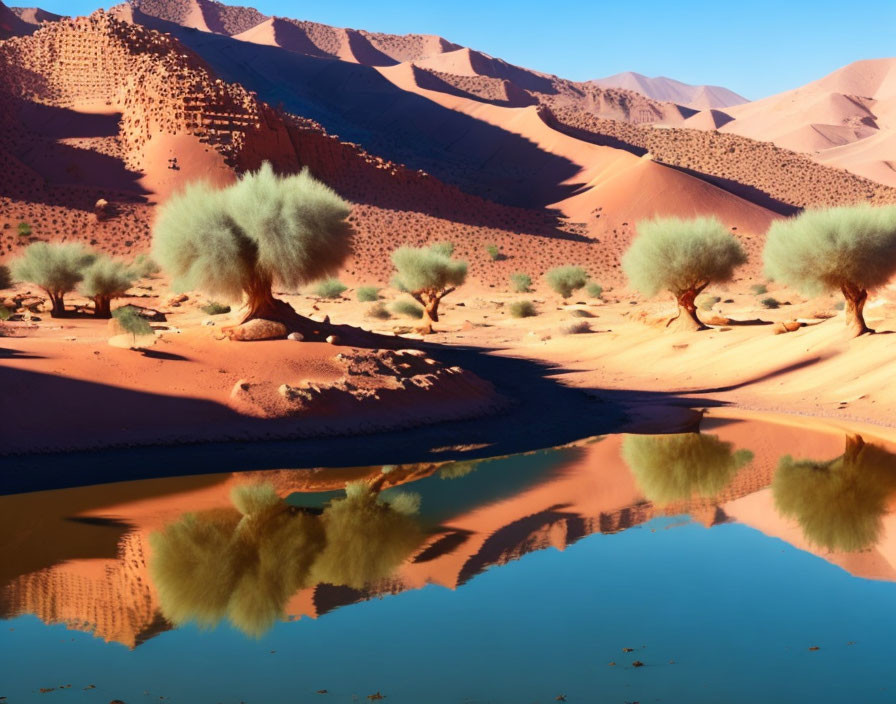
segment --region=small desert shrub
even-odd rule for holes
[[[376,302],[368,308],[365,314],[368,317],[380,320],[386,320],[391,318],[391,315],[382,302]]]
[[[589,283],[586,287],[586,292],[590,297],[600,299],[602,296],[603,291],[603,287],[599,284],[595,283]]]
[[[564,299],[569,297],[573,292],[584,287],[587,282],[587,275],[585,271],[582,267],[574,266],[562,266],[551,269],[545,274],[545,278],[550,288],[560,295]]]
[[[9,309],[2,305],[0,305],[0,321],[4,321],[8,320],[12,313]]]
[[[767,286],[764,284],[753,284],[750,288],[754,295],[762,295],[768,292]]]
[[[455,247],[454,243],[446,241],[444,242],[437,242],[429,245],[429,249],[432,251],[447,257],[451,257],[454,253]]]
[[[416,319],[421,319],[423,316],[423,307],[411,300],[405,299],[400,299],[393,302],[389,307],[389,309],[393,314],[400,315]]]
[[[762,299],[761,303],[765,308],[770,309],[776,309],[780,307],[780,302],[773,297],[768,297],[763,299]]]
[[[357,289],[356,294],[357,300],[361,302],[373,302],[378,300],[379,296],[379,288],[372,286],[362,286]]]
[[[571,316],[577,318],[593,318],[594,315],[588,311],[583,309],[573,309],[571,312]]]
[[[814,296],[827,292],[840,291],[847,302],[847,323],[854,336],[869,332],[863,316],[863,311],[869,292],[887,284],[896,273],[896,206],[873,207],[865,204],[817,210],[806,210],[796,217],[773,222],[767,234],[763,255],[766,277],[792,287],[807,296]]]
[[[18,223],[17,227],[18,235],[21,237],[29,237],[32,233],[32,229],[30,224],[23,221]]]
[[[145,254],[140,254],[135,259],[131,267],[137,278],[146,278],[159,273],[161,269],[157,263],[152,258]]]
[[[532,283],[532,279],[528,274],[521,272],[517,272],[510,275],[511,290],[516,293],[522,293],[529,292]]]
[[[560,331],[566,335],[582,334],[591,332],[591,328],[590,323],[586,320],[580,320],[563,326]]]
[[[140,314],[136,307],[128,305],[112,311],[112,315],[117,321],[121,328],[124,332],[132,335],[134,344],[136,344],[136,337],[139,336],[152,334],[152,328],[148,322]]]
[[[497,261],[503,258],[503,257],[498,246],[494,244],[490,244],[486,246],[486,250],[488,254],[492,261]]]
[[[54,243],[36,242],[29,245],[17,259],[13,260],[10,268],[13,277],[18,280],[35,284],[46,292],[52,304],[51,317],[61,317],[64,313],[64,296],[75,289],[76,285],[84,279],[83,271],[96,260],[97,255],[78,243]]]
[[[527,300],[523,300],[521,301],[515,301],[510,304],[509,309],[511,316],[515,318],[521,318],[532,317],[538,314],[533,303]]]
[[[336,278],[331,277],[323,280],[314,288],[314,292],[318,297],[332,299],[339,298],[343,292],[347,290],[346,286]]]
[[[704,311],[708,311],[712,310],[713,306],[717,303],[721,301],[721,297],[717,296],[702,296],[696,300],[698,308]]]
[[[208,315],[212,316],[224,314],[231,312],[231,306],[214,301],[210,301],[207,305],[201,307],[201,310]]]

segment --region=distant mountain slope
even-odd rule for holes
[[[0,1],[0,40],[6,39],[10,37],[26,35],[34,31],[35,27],[25,22],[11,9]]]
[[[666,77],[650,77],[634,72],[625,72],[594,80],[589,82],[602,87],[614,87],[638,92],[655,100],[672,102],[699,110],[728,107],[748,102],[746,98],[726,88],[718,86],[688,84]]]
[[[64,16],[49,12],[37,7],[9,7],[22,21],[36,28],[46,22],[53,22],[63,18]]]
[[[784,148],[811,154],[818,161],[843,168],[890,185],[896,186],[896,106],[896,58],[883,58],[852,63],[818,80],[792,90],[749,103],[729,108],[725,111],[732,119],[719,128],[723,131],[772,142]]]
[[[233,35],[244,31],[264,21],[267,17],[254,8],[240,6],[226,5],[215,0],[129,0],[130,5],[147,15],[196,29],[222,34]]]

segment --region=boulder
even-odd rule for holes
[[[282,322],[259,319],[254,319],[242,324],[234,327],[228,333],[231,339],[241,341],[255,341],[286,338],[287,334],[287,328]]]

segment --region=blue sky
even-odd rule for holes
[[[753,99],[802,85],[855,60],[896,55],[896,1],[884,0],[850,3],[823,0],[741,0],[737,2],[680,0],[676,2],[653,0],[602,2],[546,2],[542,0],[345,0],[325,3],[301,3],[282,0],[251,0],[237,4],[249,4],[268,14],[300,18],[341,26],[396,33],[433,33],[517,64],[579,81],[631,70],[650,75],[666,75],[686,82],[722,85]],[[43,9],[64,14],[87,14],[100,5],[90,0],[36,0]]]

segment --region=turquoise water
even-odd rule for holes
[[[684,514],[657,516],[618,532],[587,534],[558,551],[537,539],[538,531],[515,543],[514,557],[476,573],[454,590],[437,584],[356,592],[342,606],[294,621],[279,621],[259,638],[248,636],[224,620],[208,631],[191,624],[168,628],[132,649],[59,624],[48,625],[32,614],[12,615],[0,626],[0,694],[9,702],[254,702],[326,702],[383,701],[401,703],[554,702],[681,702],[696,703],[815,702],[896,702],[893,635],[896,630],[896,583],[857,577],[827,559],[731,520],[707,527]],[[586,453],[581,447],[485,462],[457,479],[442,479],[437,473],[383,493],[419,490],[423,523],[444,525],[476,511],[500,510],[501,501],[577,476]],[[323,506],[338,493],[290,494],[288,503]],[[511,527],[531,519],[523,514]]]

